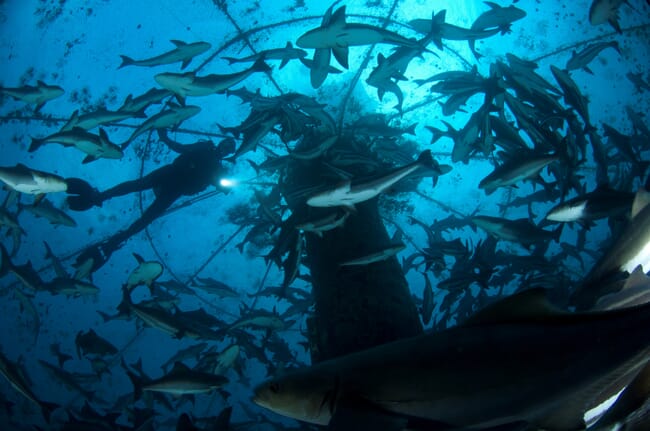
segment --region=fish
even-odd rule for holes
[[[178,62],[182,62],[181,66],[181,70],[185,69],[195,56],[199,55],[207,51],[211,48],[211,44],[206,42],[185,43],[179,40],[171,40],[170,42],[176,46],[176,48],[160,55],[147,59],[139,60],[135,60],[125,55],[121,55],[122,62],[118,69],[128,66],[155,67],[156,66],[170,64]]]
[[[586,130],[592,127],[590,120],[588,106],[588,99],[580,91],[574,80],[569,76],[568,72],[564,71],[551,64],[550,68],[553,75],[563,91],[565,102],[569,105],[576,109],[576,110],[584,121]]]
[[[243,58],[223,57],[226,60],[231,64],[243,62],[254,62],[260,59],[265,61],[270,60],[282,60],[279,69],[282,69],[291,60],[306,58],[307,52],[301,49],[294,48],[291,42],[287,42],[285,48],[279,48],[264,50],[249,56]]]
[[[152,285],[155,281],[163,273],[163,267],[161,263],[156,261],[146,261],[139,255],[135,253],[132,253],[139,265],[129,274],[126,285],[127,289],[132,290],[136,287],[143,284],[152,290]]]
[[[502,7],[495,3],[488,1],[483,2],[491,8],[479,16],[473,23],[469,30],[478,31],[487,31],[492,29],[496,29],[503,35],[510,32],[512,23],[526,17],[526,12],[512,5],[506,7]],[[471,50],[475,55],[477,59],[481,56],[475,51],[475,39],[469,39],[468,42]]]
[[[261,312],[244,316],[232,324],[228,329],[231,331],[238,328],[247,327],[262,329],[266,329],[283,330],[291,326],[295,321],[291,320],[285,322],[277,313]]]
[[[480,215],[471,217],[471,222],[496,238],[507,241],[520,243],[527,248],[535,244],[544,243],[550,240],[558,242],[561,235],[563,225],[561,225],[553,231],[548,231],[535,226],[528,218],[523,218],[512,220],[502,218]]]
[[[397,100],[397,104],[393,107],[401,112],[404,96],[399,86],[396,81],[406,81],[407,79],[404,75],[411,60],[418,56],[421,56],[422,48],[397,47],[391,55],[387,57],[379,53],[377,59],[377,65],[370,73],[366,81],[367,84],[376,88],[379,100],[382,101],[385,93],[389,92],[394,94]]]
[[[296,43],[299,48],[323,49],[327,48],[331,50],[334,56],[341,66],[347,69],[349,68],[348,59],[349,46],[369,45],[379,43],[385,43],[415,48],[421,47],[418,42],[404,37],[396,33],[377,27],[365,24],[351,23],[346,23],[346,6],[340,6],[331,16],[327,23],[308,31],[299,37]]]
[[[567,223],[568,222],[577,222],[582,224],[586,224],[590,221],[608,217],[615,217],[630,213],[635,195],[636,194],[627,192],[616,190],[606,186],[601,186],[591,192],[581,195],[557,205],[549,211],[545,218],[551,221]]]
[[[5,275],[10,272],[22,283],[24,287],[25,287],[33,292],[44,290],[44,285],[43,281],[36,270],[35,271],[30,260],[26,264],[17,265],[12,262],[8,253],[4,245],[0,242],[0,277]]]
[[[131,299],[129,290],[124,285],[123,290],[123,299],[122,303],[124,308],[135,315],[150,327],[154,328],[180,339],[185,336],[192,338],[199,338],[200,334],[189,328],[188,325],[176,316],[160,308],[153,306],[145,306],[133,303]]]
[[[481,180],[479,184],[479,188],[484,190],[487,195],[493,193],[497,188],[510,186],[514,185],[523,180],[530,179],[538,176],[541,170],[549,164],[559,160],[558,155],[528,155],[524,156],[521,151],[516,157],[495,168],[494,171]]]
[[[593,75],[593,71],[588,66],[591,61],[603,50],[609,48],[614,48],[621,56],[621,52],[617,41],[612,41],[608,42],[600,42],[587,45],[586,47],[579,52],[573,51],[571,57],[567,62],[564,69],[568,71],[581,69]]]
[[[338,136],[334,135],[321,140],[317,140],[317,145],[311,147],[307,149],[300,148],[299,150],[295,149],[289,153],[289,157],[294,159],[303,160],[312,160],[317,158],[321,156],[326,153],[329,149],[333,147],[338,140]]]
[[[36,106],[34,112],[39,112],[44,105],[47,102],[57,98],[64,94],[64,89],[58,86],[45,84],[44,82],[39,80],[36,86],[30,86],[26,85],[18,88],[0,87],[0,94],[4,94],[29,104],[35,104]]]
[[[55,133],[43,138],[33,138],[28,151],[33,152],[40,148],[42,145],[50,143],[58,143],[66,147],[75,147],[87,155],[82,162],[85,164],[101,158],[112,159],[121,159],[123,156],[123,150],[118,146],[110,141],[108,136],[104,129],[100,129],[99,135],[92,134],[81,128],[73,128],[72,130]]]
[[[143,391],[162,392],[179,396],[191,394],[207,393],[217,389],[228,383],[228,379],[223,376],[192,370],[180,362],[176,362],[171,372],[159,378],[147,382],[143,382],[132,373],[128,372],[129,377],[134,385],[134,395],[136,400],[141,398]]]
[[[173,93],[167,90],[155,88],[152,88],[145,93],[134,98],[130,93],[126,98],[119,110],[131,113],[139,113],[145,110],[149,106],[153,104],[161,103],[162,99],[173,95]]]
[[[346,266],[351,266],[368,265],[374,263],[383,261],[395,255],[405,249],[405,244],[398,244],[396,245],[387,247],[378,251],[367,254],[363,256],[347,260],[339,263],[339,266],[343,267]]]
[[[636,73],[628,72],[626,75],[627,79],[634,85],[637,93],[640,93],[644,91],[650,91],[650,83],[644,80],[642,73]]]
[[[606,282],[620,273],[631,273],[640,265],[645,273],[650,269],[650,193],[642,187],[636,194],[632,205],[631,220],[609,248],[596,263],[586,277],[582,284],[576,288],[570,302],[581,309],[589,309],[603,294],[612,293],[606,290],[612,284]]]
[[[406,133],[415,137],[415,129],[419,123],[413,123],[404,128],[392,127],[388,125],[383,115],[367,115],[354,122],[350,128],[350,131],[355,134],[364,136],[395,137],[399,137]]]
[[[314,54],[312,59],[302,58],[300,60],[302,64],[310,70],[310,81],[312,88],[316,89],[320,87],[326,79],[329,74],[340,74],[342,71],[330,65],[331,51],[329,48],[320,48],[314,50]]]
[[[622,30],[618,21],[618,10],[621,5],[627,1],[625,0],[593,0],[590,7],[588,16],[590,24],[595,26],[603,24],[607,22],[620,34],[622,34]]]
[[[196,281],[192,281],[192,286],[200,289],[209,294],[214,295],[220,298],[239,298],[240,294],[236,290],[224,283],[213,278],[209,277],[203,278],[197,276]]]
[[[10,385],[24,397],[40,407],[43,416],[47,423],[50,423],[50,417],[52,412],[61,406],[54,403],[46,402],[42,401],[36,396],[32,390],[32,385],[28,380],[25,372],[18,364],[11,361],[2,354],[0,352],[0,373],[10,384]]]
[[[442,174],[449,172],[447,165],[436,166],[436,163],[432,157],[430,149],[423,151],[415,162],[409,164],[382,175],[372,180],[365,180],[359,181],[354,184],[350,181],[346,181],[342,184],[310,196],[306,201],[307,205],[315,207],[332,207],[341,206],[353,208],[354,204],[364,202],[377,196],[395,184],[399,181],[421,169],[430,170]]]
[[[95,297],[99,294],[100,290],[98,287],[88,282],[67,276],[65,277],[57,277],[43,284],[41,289],[49,291],[53,295],[60,294],[73,297]]]
[[[590,309],[595,311],[602,310],[609,310],[619,308],[626,308],[644,304],[650,302],[650,278],[643,271],[643,267],[639,266],[622,282],[622,287],[611,293],[606,294],[599,298],[595,305]]]
[[[372,429],[401,430],[413,419],[460,429],[484,429],[518,423],[536,429],[572,430],[585,428],[584,411],[619,391],[645,366],[650,348],[650,304],[635,308],[595,313],[571,313],[556,309],[542,299],[540,289],[533,289],[500,301],[476,314],[459,326],[396,341],[308,366],[268,380],[255,389],[253,402],[275,413],[313,424],[346,427],[373,422]]]
[[[438,49],[444,50],[442,39],[458,41],[466,41],[470,42],[470,47],[477,58],[479,54],[473,50],[473,43],[475,40],[487,38],[495,35],[499,33],[500,29],[496,28],[487,30],[479,29],[469,29],[450,24],[445,22],[446,16],[446,10],[443,9],[437,13],[432,11],[432,19],[416,19],[409,21],[408,25],[420,33],[427,35],[423,41],[432,40]]]
[[[35,345],[38,340],[40,334],[41,322],[39,311],[33,303],[34,295],[29,295],[16,287],[12,287],[13,297],[19,301],[19,309],[22,316],[20,317],[29,315],[31,318],[31,330],[33,337],[33,344]]]
[[[232,344],[227,347],[220,352],[217,357],[212,373],[219,375],[223,375],[227,370],[231,368],[239,357],[240,353],[240,347],[236,344]]]
[[[98,126],[110,123],[116,123],[129,118],[145,118],[147,117],[143,110],[136,112],[124,110],[112,111],[101,109],[96,111],[80,115],[78,110],[75,110],[69,119],[60,130],[61,132],[73,130],[76,127],[86,130],[90,130]]]
[[[60,343],[52,343],[50,346],[50,352],[57,357],[57,359],[59,367],[63,368],[65,363],[66,362],[73,359],[72,355],[66,354],[61,352],[60,347]]]
[[[13,167],[0,167],[0,180],[10,188],[21,193],[37,195],[51,193],[66,192],[68,187],[64,178],[54,174],[30,168],[23,164],[19,163]]]
[[[433,135],[432,142],[437,141],[440,137],[445,136],[451,138],[454,142],[452,150],[452,162],[456,163],[459,162],[468,163],[470,155],[477,150],[477,146],[481,143],[481,138],[485,139],[487,135],[486,131],[488,128],[489,115],[485,109],[480,109],[473,113],[462,129],[457,130],[448,122],[441,120],[447,127],[447,131],[443,131],[431,126],[425,126]]]
[[[635,111],[633,107],[628,105],[625,108],[627,114],[631,122],[636,133],[643,135],[646,139],[650,139],[650,130],[642,117],[643,113]]]
[[[90,355],[103,356],[112,356],[118,353],[118,349],[111,343],[99,335],[91,328],[87,332],[79,331],[76,336],[75,341],[76,349],[78,357]]]
[[[29,212],[38,217],[46,218],[52,225],[59,225],[71,227],[76,227],[77,225],[74,219],[63,211],[57,208],[47,199],[43,199],[38,204],[26,205],[20,205],[19,208]]]
[[[479,29],[484,30],[496,27],[500,30],[501,34],[505,34],[511,31],[511,24],[516,21],[525,18],[527,14],[524,10],[518,8],[512,5],[506,7],[502,7],[495,3],[488,1],[484,1],[484,3],[491,8],[479,16],[472,24],[471,29],[475,30]]]
[[[85,389],[79,382],[77,377],[73,374],[61,368],[42,359],[38,359],[38,361],[50,374],[54,378],[67,387],[78,392],[91,402],[96,400],[96,391]]]
[[[323,233],[337,228],[343,226],[343,225],[351,213],[346,210],[338,211],[332,212],[327,215],[320,218],[297,224],[294,228],[314,234],[322,238]]]
[[[206,350],[208,344],[204,342],[198,344],[192,345],[180,350],[175,354],[168,359],[161,367],[165,373],[167,369],[170,365],[171,366],[177,362],[181,362],[187,359],[194,359],[198,358],[201,353]]]
[[[268,72],[272,69],[261,58],[249,68],[236,73],[219,75],[213,74],[202,76],[198,76],[192,72],[181,74],[168,72],[155,75],[154,78],[156,82],[164,88],[174,93],[182,105],[184,105],[186,96],[204,96],[223,92],[242,81],[254,73],[259,72]]]
[[[17,214],[15,215],[11,213],[4,208],[0,206],[0,226],[3,226],[10,230],[15,230],[20,231],[23,235],[25,232],[21,226],[16,218]]]
[[[134,139],[144,133],[152,130],[178,127],[183,121],[196,115],[201,111],[200,107],[191,105],[185,106],[181,106],[174,104],[169,104],[167,109],[157,114],[150,117],[141,124],[137,129],[133,131],[131,135],[120,147],[123,152]]]

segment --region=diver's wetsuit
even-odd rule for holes
[[[172,163],[155,170],[139,179],[122,183],[103,192],[99,192],[81,180],[75,180],[72,184],[68,183],[68,193],[78,195],[68,197],[69,207],[74,210],[84,210],[94,206],[101,206],[104,201],[114,197],[150,189],[154,190],[155,200],[143,213],[141,217],[126,229],[117,233],[101,244],[86,250],[78,257],[77,262],[81,263],[90,258],[94,259],[93,271],[97,269],[128,239],[145,228],[154,220],[160,216],[180,197],[193,195],[201,192],[213,183],[219,190],[226,192],[218,183],[225,170],[221,165],[221,160],[227,152],[208,141],[185,145],[169,140],[163,133],[160,138],[174,151],[180,154]]]

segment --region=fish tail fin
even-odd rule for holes
[[[448,131],[446,132],[442,130],[432,126],[425,126],[425,128],[431,132],[433,136],[431,141],[431,145],[432,144],[436,142],[443,136],[448,136]]]
[[[32,140],[30,145],[28,149],[28,152],[33,152],[35,151],[43,145],[45,141],[44,139],[36,138],[32,137]]]
[[[142,383],[139,377],[135,375],[135,374],[128,370],[127,369],[127,374],[132,383],[132,384],[134,388],[134,401],[135,401],[139,400],[142,396]]]
[[[50,423],[50,419],[51,413],[55,410],[60,407],[59,405],[55,403],[45,402],[40,402],[41,411],[43,416],[45,420],[48,424]]]
[[[413,123],[405,129],[404,133],[407,134],[413,135],[414,136],[416,135],[415,130],[418,124],[419,123]],[[399,106],[401,112],[401,104],[396,105]]]
[[[271,71],[271,67],[263,60],[265,59],[261,57],[257,60],[256,60],[252,67],[253,72],[254,71],[265,72],[269,72]]]
[[[129,57],[124,55],[120,55],[122,62],[118,68],[118,69],[135,64],[135,60]]]

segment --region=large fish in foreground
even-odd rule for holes
[[[393,342],[310,366],[268,381],[257,388],[253,401],[259,405],[280,414],[315,424],[328,425],[333,429],[363,429],[401,430],[411,421],[431,421],[451,428],[480,429],[522,423],[533,429],[564,430],[584,429],[584,412],[620,391],[645,366],[650,350],[650,304],[635,308],[597,313],[569,313],[556,310],[540,298],[540,290],[533,290],[516,295],[480,312],[463,325],[440,332],[435,332]]]
[[[430,150],[425,150],[420,155],[416,161],[392,171],[373,180],[363,181],[353,184],[349,181],[337,186],[316,194],[307,199],[307,205],[315,207],[332,207],[339,206],[352,207],[357,203],[363,202],[373,198],[394,185],[394,184],[419,170],[430,170],[436,175],[441,175],[449,172],[452,168],[447,165],[439,165],[432,157]]]
[[[579,289],[573,295],[573,303],[580,308],[588,308],[606,293],[610,293],[607,287],[612,285],[607,281],[621,273],[631,273],[640,265],[645,273],[650,269],[650,192],[642,189],[638,191],[632,206],[632,218],[628,225],[602,257],[594,266]]]

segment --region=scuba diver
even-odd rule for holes
[[[226,171],[222,166],[221,161],[225,156],[234,152],[235,142],[231,139],[225,139],[217,145],[210,141],[200,141],[193,144],[180,144],[169,139],[164,131],[159,130],[160,140],[166,144],[171,150],[180,154],[172,163],[159,168],[136,180],[127,181],[101,192],[85,181],[75,178],[67,179],[68,187],[67,191],[71,196],[66,197],[70,210],[81,211],[86,210],[94,206],[101,206],[105,200],[135,192],[152,189],[155,195],[154,201],[143,213],[141,217],[124,230],[118,232],[102,243],[91,246],[79,255],[76,261],[76,266],[89,265],[89,271],[93,272],[102,266],[110,257],[113,252],[121,247],[130,237],[146,228],[152,221],[159,217],[181,196],[190,196],[202,192],[210,185],[214,185],[219,191],[227,193],[228,189],[220,183]]]

